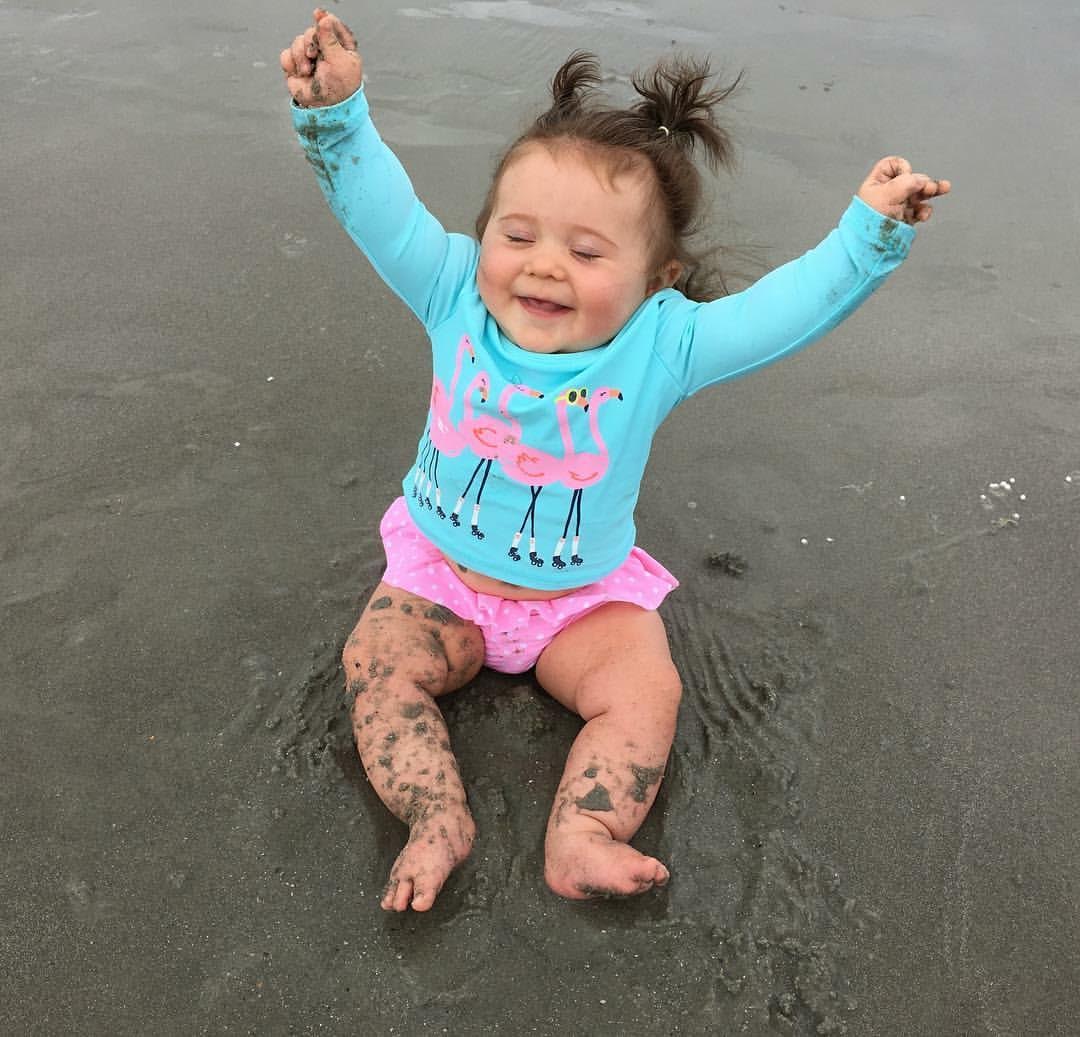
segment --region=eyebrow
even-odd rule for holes
[[[620,247],[617,243],[595,229],[583,226],[574,226],[570,228],[572,232],[594,237],[614,248]],[[522,220],[531,223],[536,223],[536,218],[524,213],[510,213],[496,218],[495,222],[500,224],[507,221]]]

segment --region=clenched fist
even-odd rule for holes
[[[339,103],[355,93],[362,83],[362,63],[354,34],[338,17],[318,7],[314,13],[314,25],[293,40],[291,47],[281,52],[280,61],[289,92],[296,104],[302,107],[324,107]]]

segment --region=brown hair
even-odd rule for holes
[[[641,100],[627,108],[615,108],[597,99],[595,91],[601,77],[596,56],[582,50],[572,54],[554,75],[551,87],[553,103],[505,152],[499,161],[483,207],[476,221],[477,236],[482,238],[494,206],[497,189],[502,174],[524,147],[537,141],[553,148],[563,143],[577,145],[597,154],[612,176],[638,169],[652,169],[656,204],[661,214],[653,257],[656,270],[674,258],[684,269],[675,286],[692,298],[704,300],[723,293],[723,280],[718,271],[702,267],[703,256],[690,250],[687,239],[699,230],[703,185],[694,154],[700,150],[712,173],[732,165],[732,143],[726,130],[716,121],[714,108],[735,90],[741,79],[741,73],[728,85],[713,85],[708,60],[674,56],[660,61],[644,74],[636,74],[631,81]]]

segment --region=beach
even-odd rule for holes
[[[432,374],[425,332],[335,223],[294,135],[277,56],[311,15],[299,4],[0,1],[0,239],[0,843],[0,1030],[12,1034],[283,1034],[958,1035],[1071,1035],[1080,1009],[1076,862],[1079,851],[1080,328],[1075,61],[1080,15],[1043,0],[1006,12],[975,3],[639,4],[614,1],[332,5],[358,35],[373,116],[431,211],[451,230],[470,232],[499,152],[544,105],[549,76],[576,47],[597,52],[613,95],[626,98],[631,74],[669,50],[713,54],[716,70],[745,77],[728,110],[739,169],[715,179],[707,242],[722,246],[734,289],[813,246],[833,227],[872,163],[891,153],[953,183],[899,271],[848,321],[798,356],[687,400],[658,433],[637,512],[639,543],[682,581],[661,608],[685,688],[678,733],[658,801],[634,844],[669,864],[671,884],[634,900],[561,901],[543,885],[543,825],[579,720],[547,697],[530,675],[483,674],[442,703],[480,833],[429,914],[384,914],[378,897],[407,831],[376,799],[353,749],[339,653],[384,567],[377,525],[415,457]]]

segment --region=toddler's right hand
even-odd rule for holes
[[[362,83],[362,62],[357,50],[356,37],[340,19],[318,7],[314,12],[315,24],[295,38],[290,48],[281,52],[280,60],[287,87],[296,104],[302,107],[323,107],[339,103],[355,93]]]

